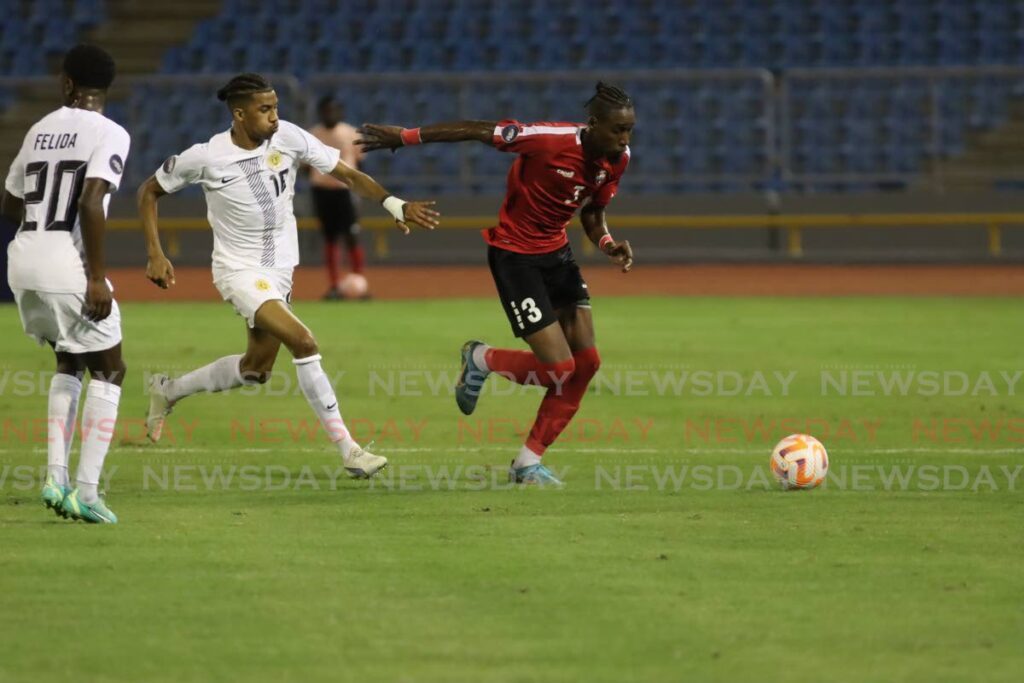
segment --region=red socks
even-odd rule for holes
[[[488,348],[485,358],[489,369],[517,383],[545,386],[548,390],[538,410],[537,416],[525,445],[536,454],[543,455],[547,447],[557,439],[576,413],[589,383],[600,367],[600,356],[595,346],[574,354],[572,358],[559,363],[549,364],[540,363],[533,352]]]
[[[510,380],[519,384],[550,387],[562,385],[575,370],[575,360],[569,359],[556,363],[541,363],[531,351],[523,351],[491,348],[486,351],[485,360],[490,371],[500,374]]]
[[[533,452],[539,455],[543,455],[547,447],[557,439],[577,412],[588,385],[600,366],[600,357],[596,348],[592,347],[574,354],[575,372],[560,386],[550,386],[538,410],[537,416],[526,442],[526,446]]]
[[[363,274],[365,263],[365,253],[361,244],[356,244],[349,249],[348,253],[352,272],[358,274]]]

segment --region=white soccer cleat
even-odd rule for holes
[[[357,479],[368,479],[387,466],[388,462],[387,458],[373,454],[361,447],[357,446],[350,451],[348,457],[343,458],[343,464],[350,477]]]
[[[151,442],[156,443],[161,437],[166,416],[172,412],[174,406],[165,394],[165,386],[169,379],[166,375],[157,374],[150,377],[148,391],[150,398],[149,411],[146,420],[147,436]]]

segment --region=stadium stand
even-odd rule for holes
[[[164,51],[160,68],[166,74],[210,74],[248,70],[291,74],[308,85],[311,95],[334,89],[347,104],[349,119],[412,124],[461,117],[547,120],[579,117],[591,83],[581,80],[542,82],[513,75],[579,71],[662,70],[664,78],[635,78],[624,84],[638,104],[640,116],[631,175],[634,191],[720,190],[818,186],[840,189],[906,185],[939,163],[963,153],[971,135],[1006,123],[1014,98],[1024,97],[1024,81],[1019,74],[935,73],[934,68],[1024,64],[1024,3],[1017,0],[848,0],[643,0],[607,3],[600,14],[585,0],[498,2],[475,0],[224,0],[219,14],[198,24],[187,42]],[[208,87],[137,88],[114,116],[137,121],[138,155],[129,170],[133,176],[155,166],[169,150],[179,149],[199,131],[223,125]],[[436,148],[414,156],[373,157],[370,170],[394,181],[400,190],[413,184],[437,192],[453,187],[438,181],[437,174],[460,177],[457,190],[490,190],[500,186],[507,160],[481,149],[465,146]],[[62,28],[46,37],[55,51],[103,15],[104,0],[76,1],[74,13],[55,11],[64,0],[40,0],[25,15],[0,18],[0,67],[4,73],[41,73],[46,69],[38,43],[15,41],[23,26],[38,26],[42,17],[62,16]],[[414,74],[403,80],[344,80],[347,74]],[[305,119],[304,103],[284,102],[284,116]],[[767,69],[784,83],[779,93],[755,70]],[[671,75],[681,69],[702,74],[697,80]],[[458,80],[481,72],[494,74],[491,79]],[[878,73],[863,71],[875,67],[903,67]],[[318,74],[341,74],[333,81]]]

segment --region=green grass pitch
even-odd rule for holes
[[[546,459],[568,482],[563,491],[508,488],[503,475],[540,398],[492,377],[475,416],[462,419],[449,390],[461,342],[470,337],[510,346],[508,326],[494,300],[334,305],[300,302],[295,309],[314,331],[353,432],[392,459],[387,475],[373,483],[346,480],[295,384],[288,355],[280,354],[277,379],[259,390],[193,397],[176,408],[159,448],[140,445],[146,372],[190,369],[243,348],[243,325],[226,304],[123,305],[127,380],[121,405],[121,431],[107,461],[107,495],[122,524],[101,528],[57,520],[38,502],[39,469],[45,465],[45,411],[50,355],[23,337],[14,308],[1,308],[0,420],[0,681],[86,680],[91,681],[1011,681],[1024,669],[1024,503],[1024,431],[1020,343],[1024,326],[1018,301],[984,299],[597,299],[594,310],[604,366],[579,415]],[[828,446],[833,478],[820,490],[788,493],[766,484],[771,446],[788,432],[807,430]]]

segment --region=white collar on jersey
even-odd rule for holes
[[[248,156],[261,156],[269,146],[271,140],[265,140],[256,148],[250,150],[242,148],[233,142],[230,128],[214,136],[211,140],[211,146],[216,146],[215,152],[227,156],[245,155]]]

